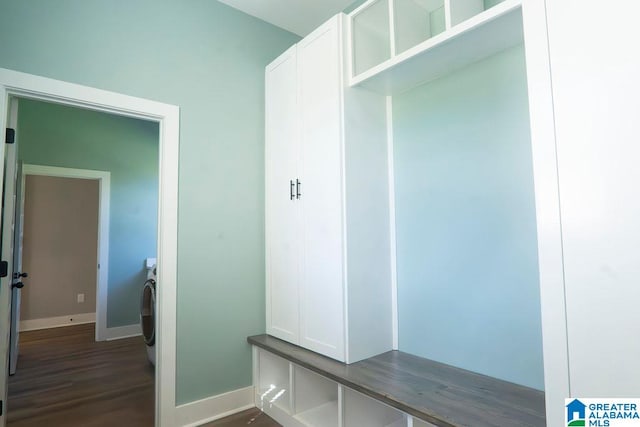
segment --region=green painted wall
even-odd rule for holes
[[[484,0],[484,6],[485,10],[490,8],[504,1],[505,0]]]
[[[401,350],[538,389],[543,389],[543,369],[535,210],[524,49],[516,47],[399,96],[393,98],[399,321],[399,345]]]
[[[101,0],[0,0],[0,67],[7,68],[178,105],[181,109],[179,192],[177,322],[177,403],[184,403],[249,385],[251,381],[251,351],[245,340],[248,334],[264,333],[264,66],[299,39],[295,36],[212,0],[140,0],[112,2]]]
[[[348,14],[366,2],[368,0],[355,0],[355,1],[348,6],[348,7],[343,10],[344,13]]]
[[[91,111],[23,99],[19,103],[19,159],[25,163],[81,169],[111,171],[108,299],[107,306],[107,327],[114,327],[139,323],[139,297],[147,273],[143,263],[146,257],[156,257],[157,242],[158,164],[158,124]]]

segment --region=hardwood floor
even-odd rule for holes
[[[282,426],[267,415],[256,408],[253,408],[230,416],[202,426],[203,427],[280,427]]]
[[[106,342],[94,342],[94,324],[87,324],[20,333],[20,352],[16,374],[9,378],[8,427],[152,427],[154,419],[154,370],[147,360],[146,349],[141,337],[136,337]],[[275,427],[280,425],[255,408],[205,425],[204,427]]]
[[[154,370],[147,360],[145,345],[140,337],[104,342],[94,342],[94,323],[60,328],[26,332],[20,333],[20,352],[16,374],[9,379],[8,427],[63,426],[67,427],[138,426],[153,426],[154,412]]]

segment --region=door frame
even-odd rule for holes
[[[158,262],[157,275],[162,284],[158,290],[156,327],[159,332],[156,343],[157,355],[155,375],[155,426],[160,427],[174,426],[176,418],[176,320],[178,179],[179,136],[179,106],[172,105],[103,90],[15,71],[0,68],[0,130],[5,128],[10,97],[27,98],[156,122],[159,126],[159,166],[158,237]],[[8,371],[8,357],[9,341],[3,332],[0,336],[0,360],[6,387]],[[0,303],[0,325],[8,321],[10,308],[3,299]],[[0,150],[0,182],[4,171],[4,150]],[[11,278],[2,278],[0,286],[7,286]],[[6,418],[3,414],[0,418],[0,426],[4,425]],[[6,390],[0,390],[0,398],[5,399]]]
[[[22,190],[17,202],[23,207],[26,187],[26,175],[65,178],[82,179],[98,181],[98,196],[99,200],[98,211],[97,244],[96,277],[96,302],[95,341],[104,341],[109,339],[107,328],[108,283],[109,253],[110,196],[110,172],[94,170],[59,167],[30,164],[22,164],[21,185]]]

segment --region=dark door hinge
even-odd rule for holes
[[[6,261],[0,261],[0,277],[7,277],[8,273],[8,262]]]
[[[10,128],[6,128],[6,132],[5,141],[7,144],[13,144],[15,141],[15,129]]]

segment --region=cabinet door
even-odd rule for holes
[[[265,143],[266,257],[266,317],[267,333],[293,343],[298,343],[298,326],[299,240],[298,232],[299,224],[299,203],[292,195],[291,180],[295,183],[299,153],[297,149],[297,113],[296,50],[295,45],[266,68],[265,85]]]
[[[344,348],[343,236],[343,189],[341,105],[341,67],[340,30],[341,20],[338,15],[298,43],[299,108],[301,131],[301,161],[302,243],[302,261],[300,295],[300,344],[309,349],[339,360],[345,360]]]
[[[635,52],[640,32],[631,2],[611,1],[604,10],[594,10],[598,3],[594,1],[581,2],[582,13],[579,20],[573,19],[569,1],[547,0],[548,37],[553,87],[553,105],[556,140],[564,274],[571,397],[617,397],[638,396],[640,389],[640,309],[640,203],[638,195],[640,147],[638,143],[640,100],[640,60]],[[593,34],[588,23],[598,22],[598,34]]]

